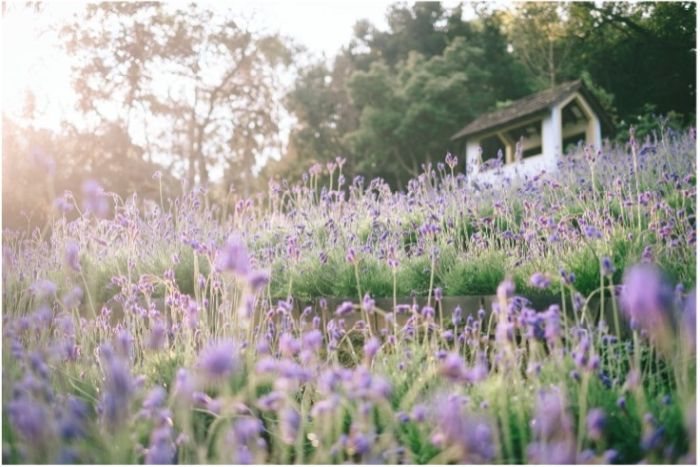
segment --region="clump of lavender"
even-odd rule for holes
[[[494,460],[496,453],[491,425],[489,421],[483,417],[472,413],[464,407],[459,397],[455,395],[450,395],[435,403],[433,408],[434,414],[433,418],[436,428],[431,438],[433,444],[447,452],[454,453],[448,458],[444,459],[445,462],[476,463],[488,463]]]
[[[589,161],[574,156],[562,161],[559,173],[520,179],[488,184],[455,172],[458,158],[448,155],[444,164],[430,165],[401,192],[392,191],[384,180],[355,177],[348,187],[340,158],[327,166],[333,185],[318,186],[325,167],[316,164],[301,185],[272,180],[267,193],[250,197],[231,191],[222,211],[206,190],[196,188],[159,205],[133,196],[123,201],[92,183],[80,199],[84,215],[72,220],[65,216],[76,201],[66,192],[56,207],[61,211],[48,236],[3,232],[3,388],[3,410],[8,419],[8,434],[3,430],[3,459],[9,462],[286,463],[628,462],[695,461],[695,293],[678,286],[673,294],[655,262],[677,268],[675,276],[686,285],[693,282],[695,186],[694,134],[645,144],[634,173],[623,151],[583,149]],[[476,284],[483,295],[496,294],[494,304],[452,306],[453,295],[471,294]],[[629,318],[631,330],[612,333],[606,315],[619,309]],[[530,283],[549,304],[516,295],[515,284]],[[642,431],[629,430],[623,444],[614,432],[621,420]],[[592,202],[589,162],[595,160],[596,192]],[[83,295],[96,314],[85,314]],[[624,274],[624,284],[616,284],[616,268]],[[626,265],[627,258],[641,258],[641,265]],[[638,176],[646,191],[634,190]],[[596,297],[606,300],[597,314]],[[443,321],[446,306],[455,311]]]
[[[126,358],[118,353],[109,344],[105,344],[100,347],[101,362],[104,378],[103,395],[100,404],[100,408],[105,426],[112,431],[122,428],[129,417],[131,401],[136,388],[135,382],[133,378]]]
[[[529,462],[536,463],[571,464],[576,462],[576,442],[573,430],[573,422],[563,395],[557,390],[539,392],[536,402],[534,418],[531,423],[533,434],[533,442],[528,445],[527,452]]]

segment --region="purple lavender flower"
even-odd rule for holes
[[[616,269],[615,268],[614,264],[610,258],[606,256],[601,259],[601,274],[607,277],[612,277],[612,276]]]
[[[109,429],[115,429],[121,426],[125,421],[128,416],[130,400],[132,395],[135,390],[135,384],[126,361],[116,353],[112,349],[109,345],[105,344],[99,349],[102,357],[102,366],[105,378],[104,390],[101,402],[101,407],[104,421]]]
[[[183,368],[179,368],[176,374],[174,391],[175,395],[180,401],[191,402],[194,390],[194,381],[191,375]]]
[[[586,424],[588,433],[588,437],[593,440],[599,440],[603,438],[603,432],[605,425],[606,418],[603,410],[599,408],[595,408],[590,410],[586,418]]]
[[[69,292],[65,294],[62,298],[63,303],[67,309],[71,309],[75,308],[79,306],[83,297],[83,291],[81,287],[75,286]]]
[[[369,313],[373,311],[375,306],[375,302],[367,292],[363,298],[362,307],[364,311]]]
[[[537,272],[532,275],[530,279],[530,283],[537,288],[544,289],[548,288],[551,284],[551,280],[541,273]]]
[[[459,325],[462,321],[462,311],[461,307],[457,306],[453,311],[452,316],[452,322],[455,327]]]
[[[299,353],[301,346],[298,340],[288,333],[285,333],[280,336],[279,345],[279,349],[281,354],[287,357],[292,357]]]
[[[253,291],[258,291],[267,285],[270,279],[270,272],[263,270],[256,270],[249,273],[247,279],[250,286]]]
[[[478,352],[476,360],[475,365],[467,370],[465,375],[467,380],[473,384],[482,381],[487,378],[489,369],[488,370],[488,365],[486,355],[484,352]]]
[[[235,442],[239,445],[246,445],[255,441],[263,430],[262,422],[258,419],[253,417],[242,417],[235,422],[232,429]]]
[[[165,344],[167,336],[166,327],[162,321],[158,320],[153,325],[149,334],[147,342],[147,347],[152,350],[158,350],[162,349]]]
[[[371,337],[365,344],[363,350],[364,350],[365,358],[368,360],[372,360],[378,351],[381,346],[381,341],[375,337]]]
[[[82,189],[83,195],[83,208],[86,214],[92,214],[100,218],[105,218],[109,210],[109,204],[105,196],[103,188],[95,180],[88,180],[83,183]]]
[[[75,242],[70,241],[66,247],[65,254],[66,262],[71,269],[76,272],[80,272],[81,269],[79,261],[79,245]]]
[[[463,358],[459,355],[455,353],[449,353],[442,362],[439,369],[440,374],[453,381],[462,381],[465,376],[466,371]]]
[[[296,409],[289,407],[285,407],[280,414],[280,420],[279,422],[281,439],[284,444],[292,445],[296,441],[301,422],[301,417]]]
[[[411,414],[411,418],[416,422],[420,423],[426,420],[428,413],[428,407],[422,404],[416,404],[413,408]]]
[[[506,301],[514,295],[515,291],[515,286],[512,280],[506,279],[500,283],[497,289],[497,294],[498,298],[502,301]]]
[[[455,397],[442,397],[433,409],[434,413],[434,419],[437,430],[432,437],[433,443],[438,445],[445,449],[453,449],[455,458],[449,459],[453,462],[468,463],[490,463],[495,457],[495,450],[493,436],[490,424],[482,417],[466,411],[459,398]]]
[[[349,247],[346,256],[346,261],[349,263],[354,264],[355,262],[356,257],[354,249],[351,247]]]
[[[564,283],[568,285],[572,285],[575,281],[575,275],[572,271],[572,273],[567,273],[563,268],[559,270],[561,276]]]
[[[63,214],[67,214],[69,212],[73,209],[73,205],[71,204],[66,196],[62,196],[55,199],[53,203],[54,208]]]
[[[352,312],[353,310],[353,303],[350,301],[344,301],[336,310],[335,314],[338,316],[344,316]]]
[[[566,409],[564,401],[557,391],[553,391],[541,392],[538,397],[535,409],[535,416],[532,422],[534,441],[527,447],[529,461],[535,463],[570,464],[576,461],[576,442],[574,438],[572,429],[573,423],[571,417]]]
[[[438,302],[442,301],[443,297],[443,292],[442,288],[438,287],[434,289],[434,296],[436,301]]]
[[[133,353],[133,347],[134,339],[130,332],[125,329],[121,329],[115,337],[114,342],[114,350],[121,356],[125,358],[130,359]]]
[[[619,455],[617,451],[613,449],[607,449],[603,454],[603,463],[608,464],[612,464],[618,459]]]
[[[156,386],[150,391],[144,400],[142,404],[143,409],[147,411],[152,411],[155,409],[162,407],[165,402],[167,397],[167,393],[164,388],[160,386]]]
[[[602,238],[602,233],[594,227],[589,225],[588,225],[584,227],[584,232],[586,236],[587,237],[591,239],[598,239]]]
[[[61,407],[60,414],[58,421],[58,425],[61,437],[64,441],[70,441],[81,437],[85,435],[86,431],[85,423],[88,417],[87,404],[80,399],[74,396],[68,396],[65,406]]]
[[[563,434],[570,433],[572,428],[572,421],[570,416],[566,410],[564,402],[557,391],[549,391],[547,392],[541,392],[536,402],[535,417],[532,423],[533,429],[535,436],[542,440],[548,440]]]
[[[221,380],[227,378],[237,368],[236,347],[231,341],[223,341],[210,344],[207,348],[203,350],[198,359],[197,366],[202,373],[207,379],[214,380]]]
[[[453,156],[452,154],[448,152],[445,158],[445,163],[451,168],[449,169],[454,169],[458,163],[458,159],[457,156]]]
[[[222,271],[229,271],[241,276],[247,276],[251,271],[250,257],[246,246],[240,236],[233,234],[227,240],[225,245],[219,252],[217,258],[217,268]]]
[[[544,314],[544,322],[545,326],[544,333],[546,339],[550,342],[554,342],[561,337],[560,322],[560,310],[558,305],[552,305]]]
[[[32,285],[32,289],[35,295],[39,298],[44,298],[56,296],[57,288],[56,284],[49,280],[45,279],[38,281]]]
[[[665,328],[673,302],[673,290],[668,284],[660,271],[652,265],[641,264],[632,267],[625,272],[623,283],[624,287],[621,296],[621,302],[623,309],[630,319],[638,323],[652,335],[658,335]]]
[[[51,426],[48,422],[48,415],[45,406],[27,396],[23,396],[11,401],[8,405],[8,412],[9,418],[14,430],[22,436],[28,441],[37,442],[41,442],[49,433]]]
[[[317,329],[312,329],[304,334],[302,338],[302,348],[309,350],[316,351],[320,350],[323,344],[323,334]]]
[[[258,399],[257,405],[261,410],[266,411],[279,411],[283,407],[285,399],[285,395],[280,391],[272,391]]]
[[[429,320],[434,318],[435,314],[435,310],[433,307],[429,306],[424,306],[421,311],[421,314],[424,318]]]

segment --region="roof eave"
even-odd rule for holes
[[[531,112],[495,125],[492,125],[481,129],[470,131],[465,131],[465,128],[450,138],[453,141],[466,137],[483,135],[486,134],[496,132],[500,129],[511,126],[515,126],[528,120],[541,115],[545,115],[552,108],[549,105],[548,107]]]

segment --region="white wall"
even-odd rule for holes
[[[542,173],[556,170],[558,161],[562,154],[562,122],[561,111],[572,99],[577,98],[590,122],[585,127],[587,143],[598,149],[602,146],[601,127],[600,120],[582,96],[578,93],[558,105],[552,107],[549,113],[542,119],[542,155],[527,158],[518,163],[507,164],[501,169],[484,172],[477,172],[480,162],[479,139],[468,140],[466,146],[466,158],[469,165],[469,179],[498,185],[506,178],[532,177]]]
[[[548,159],[553,159],[559,156],[561,152],[561,108],[558,106],[554,106],[550,111],[549,115],[544,118],[542,122],[543,156]]]
[[[479,142],[477,139],[467,140],[466,151],[467,173],[470,177],[477,172],[480,162],[480,158],[481,156]]]

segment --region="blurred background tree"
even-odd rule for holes
[[[157,193],[158,183],[151,175],[160,169],[168,193],[199,184],[227,194],[231,183],[241,195],[266,187],[269,177],[297,179],[315,162],[327,163],[339,156],[347,158],[345,173],[384,178],[398,189],[426,163],[442,160],[447,151],[462,153],[448,138],[473,118],[523,96],[571,79],[584,79],[623,131],[631,122],[653,132],[651,113],[672,116],[677,127],[695,121],[696,7],[692,2],[652,3],[520,3],[507,6],[480,2],[449,9],[438,3],[394,4],[387,9],[387,27],[382,30],[365,19],[357,22],[347,43],[332,58],[315,59],[278,35],[261,33],[228,9],[143,2],[87,4],[73,21],[60,25],[62,44],[74,59],[73,78],[78,98],[79,125],[73,120],[54,132],[35,127],[31,95],[24,116],[3,117],[3,220],[6,225],[42,224],[52,199],[67,189],[78,192],[85,177],[95,178],[109,190],[124,196],[134,191],[149,197]],[[27,6],[41,12],[41,3]]]
[[[573,43],[568,39],[570,32],[566,19],[568,15],[567,5],[562,3],[525,2],[517,5],[511,14],[504,14],[505,19],[504,24],[510,43],[515,54],[525,67],[533,83],[534,87],[539,89],[553,87],[562,81],[562,77],[572,74],[566,70],[573,63],[569,58],[573,49]]]
[[[223,171],[228,182],[239,182],[252,177],[252,166],[266,148],[277,144],[280,106],[276,94],[279,84],[275,76],[291,62],[291,52],[277,36],[253,34],[238,18],[195,5],[171,10],[159,2],[140,3],[104,3],[88,6],[83,17],[62,28],[68,52],[80,58],[75,70],[75,87],[79,95],[81,112],[99,122],[113,121],[135,138],[138,134],[145,143],[143,150],[147,159],[154,160],[165,155],[169,161],[168,170],[185,176],[191,187],[196,183],[208,186],[213,168]]]
[[[462,6],[448,10],[438,3],[416,3],[411,6],[395,3],[387,12],[389,30],[382,31],[365,21],[357,22],[351,41],[337,55],[330,70],[324,63],[314,63],[309,68],[310,74],[302,73],[288,96],[289,108],[298,121],[292,130],[286,156],[306,168],[314,161],[329,161],[340,155],[348,158],[348,172],[359,172],[368,177],[382,176],[397,188],[418,172],[422,163],[441,159],[451,147],[449,137],[479,113],[488,109],[500,101],[519,98],[533,90],[524,76],[523,66],[509,50],[500,12],[488,12],[472,20],[464,20]],[[283,162],[270,164],[265,175],[286,175],[287,167]]]

